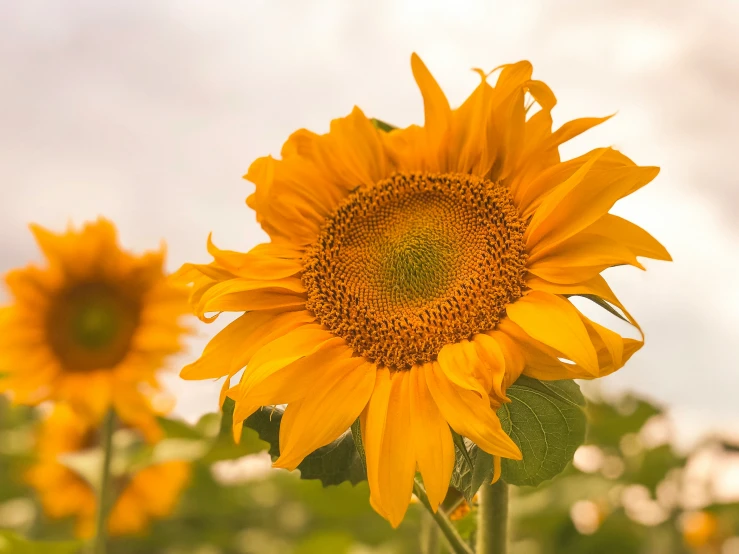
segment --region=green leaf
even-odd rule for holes
[[[384,132],[389,132],[397,128],[397,127],[391,125],[385,122],[375,118],[371,118],[370,120],[375,127],[376,128]]]
[[[234,441],[233,434],[233,414],[235,406],[235,402],[231,399],[227,398],[223,405],[220,425],[218,433],[209,450],[202,459],[204,463],[208,464],[223,460],[234,459],[266,450],[270,447],[269,443],[261,440],[255,431],[246,427],[242,430],[241,440],[238,444]]]
[[[77,554],[81,552],[83,544],[79,541],[69,541],[59,542],[41,541],[37,542],[29,541],[13,532],[9,531],[0,530],[0,554]]]
[[[279,426],[282,415],[282,410],[277,408],[261,408],[244,421],[244,426],[254,430],[258,433],[259,438],[269,444],[268,452],[274,460],[279,456],[280,452],[279,447]]]
[[[536,485],[559,474],[571,460],[577,447],[583,443],[586,419],[583,410],[585,402],[577,384],[572,381],[543,382],[523,376],[507,390],[511,402],[502,406],[498,411],[503,428],[521,449],[524,458],[521,462],[502,459],[502,477],[507,483],[515,485]],[[455,439],[458,449],[451,483],[469,502],[483,483],[493,481],[493,456],[481,450],[466,438],[461,443]]]
[[[318,479],[325,486],[336,485],[346,481],[356,484],[366,479],[366,471],[361,457],[355,444],[352,431],[349,430],[330,444],[320,448],[306,457],[298,467],[301,474],[301,479]],[[283,412],[280,408],[262,408],[250,416],[245,422],[245,426],[255,430],[261,439],[270,444],[269,451],[273,458],[279,457],[279,426]]]
[[[551,479],[563,471],[572,458],[576,449],[585,440],[586,418],[583,409],[585,401],[577,384],[570,380],[544,382],[522,376],[506,392],[512,402],[502,405],[498,412],[503,428],[520,448],[524,459],[520,461],[502,459],[502,477],[508,484],[536,486],[542,482]]]
[[[192,426],[181,420],[159,417],[158,420],[159,425],[167,438],[182,439],[202,439],[203,435],[196,427]]]
[[[452,476],[451,485],[465,496],[465,498],[469,503],[485,481],[492,481],[493,469],[493,456],[479,449],[475,444],[453,432],[454,439],[457,450],[454,470]]]
[[[661,414],[663,410],[649,402],[630,395],[626,395],[613,404],[602,402],[589,401],[586,410],[589,422],[587,436],[587,442],[602,447],[618,448],[620,442],[624,435],[631,433],[638,433],[647,421],[654,416]]]
[[[683,467],[687,461],[686,458],[675,453],[671,445],[665,444],[644,452],[641,458],[640,463],[636,469],[628,471],[625,477],[631,482],[641,484],[645,486],[654,494],[660,482],[662,482],[670,471],[674,469]]]

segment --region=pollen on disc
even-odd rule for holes
[[[493,329],[505,312],[505,306],[523,295],[526,253],[523,237],[525,226],[504,186],[471,175],[451,174],[399,173],[370,187],[360,188],[347,198],[328,219],[318,239],[305,258],[303,280],[308,296],[307,307],[323,325],[346,340],[356,353],[380,365],[399,370],[433,360],[444,345],[460,341],[481,332]]]

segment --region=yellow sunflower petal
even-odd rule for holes
[[[157,414],[152,407],[150,399],[146,397],[139,391],[135,389],[123,388],[116,391],[112,398],[116,413],[121,422],[130,427],[138,429],[143,435],[147,443],[154,444],[163,438],[163,432],[157,420]]]
[[[502,102],[510,94],[519,90],[526,85],[531,79],[533,68],[532,64],[528,61],[523,60],[515,63],[502,65],[502,70],[496,83],[495,88],[496,96],[497,94]]]
[[[598,375],[598,366],[597,355],[586,329],[579,316],[579,312],[570,303],[555,295],[539,291],[532,291],[507,307],[508,317],[528,334],[535,339],[556,349],[563,353],[571,360],[580,365],[594,375]]]
[[[497,156],[489,175],[490,180],[503,180],[507,182],[510,178],[518,164],[523,151],[523,142],[526,126],[524,101],[526,92],[521,88],[511,93],[505,100],[503,104],[494,111],[496,117],[509,122],[502,130],[498,130],[500,142],[497,149]]]
[[[246,311],[296,307],[303,305],[305,300],[302,294],[305,290],[300,279],[291,277],[283,279],[268,281],[245,279],[233,279],[218,283],[212,286],[203,294],[195,308],[196,313],[201,316],[207,313],[230,311]]]
[[[500,456],[495,456],[493,462],[493,475],[491,484],[496,483],[500,478],[502,474],[502,460]]]
[[[315,324],[301,325],[287,332],[267,343],[255,352],[249,363],[241,383],[246,386],[252,382],[260,381],[262,376],[270,373],[316,351],[320,346],[328,341],[337,339],[334,335]]]
[[[482,394],[476,390],[461,387],[449,379],[438,363],[433,363],[426,366],[424,371],[429,389],[434,400],[446,420],[455,431],[471,440],[488,453],[514,459],[521,459],[521,454],[519,449],[503,430],[496,414],[491,408],[487,393]]]
[[[498,399],[505,400],[505,386],[506,388],[505,378],[506,374],[509,370],[504,350],[503,349],[495,336],[488,334],[478,334],[473,337],[473,342],[487,374],[484,384],[488,393]]]
[[[490,147],[487,135],[487,125],[478,125],[473,122],[483,121],[489,117],[489,109],[492,92],[492,87],[487,83],[483,73],[481,83],[459,109],[453,112],[451,123],[451,134],[449,146],[449,168],[453,171],[463,173],[472,173],[476,175],[483,175],[487,174],[495,158],[495,152]]]
[[[310,158],[314,153],[316,149],[316,144],[321,140],[320,135],[306,129],[299,129],[291,134],[283,145],[280,153],[283,159],[296,158]]]
[[[634,256],[641,256],[657,260],[672,261],[670,254],[655,238],[642,228],[631,222],[613,214],[606,214],[583,231],[583,233],[589,233],[607,238],[617,242],[630,250]]]
[[[299,246],[311,244],[315,239],[319,231],[321,220],[320,215],[297,194],[293,193],[288,196],[294,202],[283,201],[278,204],[275,200],[275,196],[279,194],[280,186],[283,182],[275,178],[276,166],[279,162],[270,157],[265,157],[254,160],[244,178],[256,184],[256,192],[247,199],[247,204],[257,211],[259,223],[272,238],[281,238],[289,240]],[[283,196],[288,192],[295,187],[285,187],[288,191],[282,191]]]
[[[281,227],[290,226],[289,218],[292,213],[297,213],[301,219],[298,224],[308,236],[315,234],[315,224],[320,222],[338,204],[345,193],[345,184],[336,181],[329,168],[320,168],[321,156],[327,137],[308,133],[304,134],[306,144],[299,153],[292,151],[289,145],[295,135],[300,133],[294,133],[283,148],[283,159],[262,158],[265,169],[265,175],[259,183],[255,179],[262,175],[257,171],[260,167],[251,168],[246,177],[258,185],[257,191],[247,199],[247,203],[255,205],[261,215],[260,223],[264,224],[272,221]],[[286,234],[283,238],[273,236],[273,241],[291,237],[289,229],[285,229]]]
[[[138,533],[146,529],[152,518],[165,518],[173,511],[182,491],[186,485],[191,473],[190,465],[185,461],[175,460],[149,466],[135,474],[124,489],[111,510],[109,525],[109,530],[112,535],[121,535]]]
[[[551,110],[558,101],[549,87],[540,81],[530,79],[530,64],[523,62],[520,66],[519,77],[517,81],[518,89],[509,89],[507,93],[502,91],[500,80],[495,88],[498,98],[502,94],[509,94],[509,102],[506,108],[507,112],[497,107],[488,123],[489,137],[496,135],[490,129],[497,129],[501,122],[511,118],[518,132],[516,142],[516,154],[512,162],[504,160],[497,152],[502,148],[501,155],[507,148],[496,143],[488,137],[488,149],[496,158],[495,169],[491,171],[490,177],[495,178],[507,163],[513,167],[506,172],[506,185],[515,199],[519,189],[545,168],[560,161],[558,149],[547,146],[546,141],[552,134],[552,123]],[[523,122],[526,114],[530,113],[533,103],[525,106],[523,92],[528,92],[542,109]]]
[[[599,170],[605,170],[622,167],[631,167],[635,165],[630,159],[619,152],[611,148],[606,149],[600,148],[573,159],[552,165],[535,175],[526,174],[522,175],[517,186],[513,191],[515,203],[523,217],[528,218],[533,215],[547,194],[566,181],[588,162],[592,163],[591,168]]]
[[[304,325],[315,323],[315,317],[307,311],[280,312],[269,321],[256,315],[252,315],[256,325],[260,325],[253,330],[247,341],[245,336],[243,346],[233,351],[233,356],[230,367],[230,371],[235,372],[249,364],[256,352],[276,339]],[[276,312],[266,312],[271,316]],[[256,314],[257,312],[249,312]]]
[[[185,285],[206,279],[213,281],[225,281],[237,277],[233,273],[214,264],[199,264],[185,263],[173,274],[171,275],[171,279],[176,282]]]
[[[212,235],[208,236],[208,250],[218,264],[239,277],[255,280],[274,280],[286,278],[298,273],[303,269],[300,261],[302,250],[286,243],[263,243],[258,245],[245,254],[237,252],[218,249],[212,242]]]
[[[0,308],[0,358],[11,349],[39,346],[43,344],[45,333],[45,327],[41,318],[33,317],[37,314],[28,314],[22,313],[26,310],[20,310],[16,307],[8,306]]]
[[[377,369],[374,391],[361,418],[361,424],[367,463],[368,479],[373,506],[377,506],[378,511],[387,518],[393,527],[397,527],[403,519],[411,498],[416,462],[410,408],[410,374],[407,370],[391,373],[385,369]]]
[[[645,270],[644,266],[638,261],[636,255],[626,246],[616,240],[604,236],[591,233],[586,230],[566,240],[549,250],[533,254],[529,260],[529,271],[533,274],[549,281],[561,283],[577,283],[591,279],[607,268],[622,265],[631,265],[640,269]]]
[[[371,185],[387,176],[389,171],[379,132],[359,108],[355,107],[349,116],[332,121],[329,137],[332,146],[330,156],[326,154],[323,162],[347,188],[352,189],[361,184]]]
[[[617,168],[606,171],[591,168],[598,158],[597,153],[567,180],[551,192],[543,201],[536,211],[526,231],[526,241],[531,254],[550,249],[589,226],[606,213],[620,199],[632,193],[655,178],[659,171],[657,167],[629,167]]]
[[[541,107],[544,113],[551,111],[556,104],[557,100],[551,88],[543,82],[538,80],[528,80],[526,87],[528,91]]]
[[[573,283],[585,281],[593,277],[608,267],[626,264],[645,269],[638,261],[636,256],[641,256],[670,261],[671,257],[664,247],[645,231],[636,225],[612,214],[606,214],[584,230],[549,250],[541,250],[529,256],[529,268],[532,273],[549,281],[563,283]]]
[[[61,286],[62,278],[55,279],[46,272],[33,267],[29,267],[19,270],[12,270],[5,275],[5,284],[10,294],[18,304],[41,311],[44,311],[48,307],[50,298],[53,294]]]
[[[486,375],[487,371],[481,367],[483,363],[474,344],[466,340],[457,343],[449,344],[442,348],[438,355],[438,365],[450,381],[460,387],[478,392],[482,395],[486,394],[492,384],[492,375]]]
[[[97,221],[86,224],[78,232],[70,227],[65,234],[56,234],[36,224],[31,224],[30,228],[41,250],[52,265],[57,265],[63,268],[65,273],[79,277],[97,271],[106,266],[117,266],[118,258],[117,231],[111,221],[99,217]]]
[[[505,362],[505,370],[501,387],[499,401],[506,401],[505,391],[516,381],[523,371],[525,364],[525,358],[515,342],[505,333],[499,330],[495,330],[487,334],[495,339],[503,354]]]
[[[603,345],[609,354],[613,365],[620,368],[622,366],[624,349],[624,338],[617,333],[593,321],[581,314],[581,316],[592,338],[597,339],[592,335],[597,335],[597,338]]]
[[[339,363],[335,371],[327,371],[331,378],[325,378],[319,382],[321,386],[314,394],[304,396],[302,400],[289,404],[281,420],[280,439],[280,457],[275,461],[274,466],[289,469],[295,469],[309,453],[331,442],[347,431],[365,407],[374,388],[376,368],[373,364],[365,362],[360,358],[350,358]]]
[[[431,138],[432,144],[437,144],[448,130],[451,111],[449,103],[444,93],[426,66],[417,54],[413,53],[411,59],[411,65],[413,74],[424,100],[425,127]]]
[[[219,378],[241,368],[248,363],[251,356],[259,348],[271,340],[299,326],[312,321],[312,316],[306,312],[302,311],[284,313],[271,311],[255,311],[245,313],[229,324],[214,337],[206,346],[200,358],[194,362],[186,366],[181,370],[180,377],[187,380]],[[238,351],[247,344],[246,352],[239,354],[239,367],[233,367],[232,362]]]
[[[568,284],[553,283],[532,275],[527,278],[527,286],[534,290],[538,290],[555,294],[570,295],[593,295],[597,296],[620,309],[629,321],[641,332],[640,326],[614,294],[606,281],[602,276],[598,275],[589,280],[578,283]]]
[[[299,401],[309,394],[316,382],[325,379],[329,382],[335,368],[342,369],[346,360],[353,354],[342,339],[334,338],[319,344],[316,349],[303,357],[283,366],[281,362],[256,375],[245,376],[240,384],[230,390],[227,394],[237,402],[233,420],[241,421],[253,413],[262,406],[287,404]]]
[[[598,118],[594,117],[582,118],[569,121],[564,124],[552,134],[549,143],[553,146],[558,146],[587,131],[596,126],[608,121],[613,115]]]
[[[379,469],[382,456],[382,445],[388,418],[388,407],[391,388],[390,372],[385,368],[377,369],[374,388],[367,405],[360,415],[360,430],[365,451],[367,470],[367,475],[370,492],[370,502],[374,509],[388,520],[387,511],[384,507],[381,498],[381,489],[379,483]]]
[[[500,330],[515,342],[517,350],[524,357],[524,365],[522,373],[527,376],[542,380],[572,379],[576,378],[585,379],[593,379],[593,375],[575,363],[566,363],[561,360],[565,355],[526,334],[520,327],[507,318],[499,325]]]
[[[427,367],[414,366],[410,371],[410,406],[411,422],[414,446],[419,471],[421,472],[432,509],[436,510],[447,494],[455,459],[454,446],[449,426],[430,394],[426,380]]]

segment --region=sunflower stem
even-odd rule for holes
[[[98,492],[97,512],[96,517],[95,533],[92,550],[93,554],[106,554],[107,540],[107,523],[110,504],[111,483],[110,474],[110,469],[112,457],[112,438],[115,420],[115,414],[112,408],[108,410],[104,419],[101,431],[102,446],[104,455]]]
[[[440,554],[441,550],[440,537],[440,531],[430,512],[426,511],[422,514],[421,522],[420,545],[422,554]]]
[[[432,509],[425,489],[417,477],[414,481],[413,489],[416,496],[428,511],[446,540],[448,546],[451,552],[455,554],[474,554],[472,550],[469,546],[459,534],[453,524],[448,518],[444,512],[440,509],[435,512]]]
[[[493,484],[484,484],[479,490],[478,517],[476,550],[477,554],[507,554],[508,550],[508,485],[501,480]]]

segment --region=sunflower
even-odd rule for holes
[[[356,108],[345,118],[334,120],[325,136],[299,129],[285,142],[279,160],[268,156],[254,161],[245,177],[257,186],[247,202],[271,240],[245,253],[220,250],[208,239],[211,264],[184,264],[177,277],[192,284],[191,303],[199,318],[211,322],[220,312],[245,312],[214,337],[198,360],[181,370],[183,379],[226,378],[223,394],[235,399],[235,429],[261,405],[288,404],[281,423],[278,467],[294,469],[307,454],[339,437],[359,416],[373,507],[397,527],[408,507],[415,470],[421,473],[434,509],[446,495],[454,462],[453,429],[493,456],[521,459],[520,449],[502,429],[495,410],[507,400],[506,390],[522,373],[540,379],[598,378],[619,369],[643,342],[623,337],[584,316],[568,299],[573,295],[586,295],[636,324],[599,274],[608,267],[627,264],[643,268],[636,257],[670,260],[668,252],[642,228],[608,212],[616,201],[650,182],[659,172],[657,167],[640,167],[615,149],[601,148],[562,163],[558,146],[608,118],[577,119],[552,132],[553,93],[542,81],[532,80],[532,65],[525,61],[502,67],[494,87],[480,70],[481,83],[458,109],[453,109],[425,65],[415,54],[410,65],[424,100],[425,124],[386,132]],[[232,387],[229,379],[246,366],[239,383]]]
[[[97,446],[98,438],[97,429],[65,404],[57,404],[51,414],[42,422],[38,435],[37,460],[26,472],[26,480],[36,491],[43,509],[48,516],[55,519],[75,517],[75,533],[80,539],[93,536],[97,501],[95,491],[85,479],[60,461],[60,457]],[[146,467],[126,479],[119,479],[116,484],[120,492],[111,510],[108,523],[109,534],[116,536],[143,533],[152,520],[166,517],[173,511],[190,476],[190,464],[184,461],[173,460]],[[148,429],[137,429],[147,434]]]
[[[180,350],[180,340],[184,330],[178,320],[187,310],[186,291],[168,281],[163,271],[164,251],[153,252],[137,257],[121,249],[117,243],[116,230],[110,221],[99,219],[78,231],[71,228],[64,234],[55,234],[34,224],[30,227],[49,264],[44,269],[32,266],[8,272],[5,280],[13,299],[13,304],[0,309],[0,391],[10,391],[15,401],[32,405],[49,400],[67,402],[81,413],[97,421],[111,405],[121,418],[133,424],[151,412],[140,389],[144,387],[157,388],[155,373],[161,366],[164,358]]]

